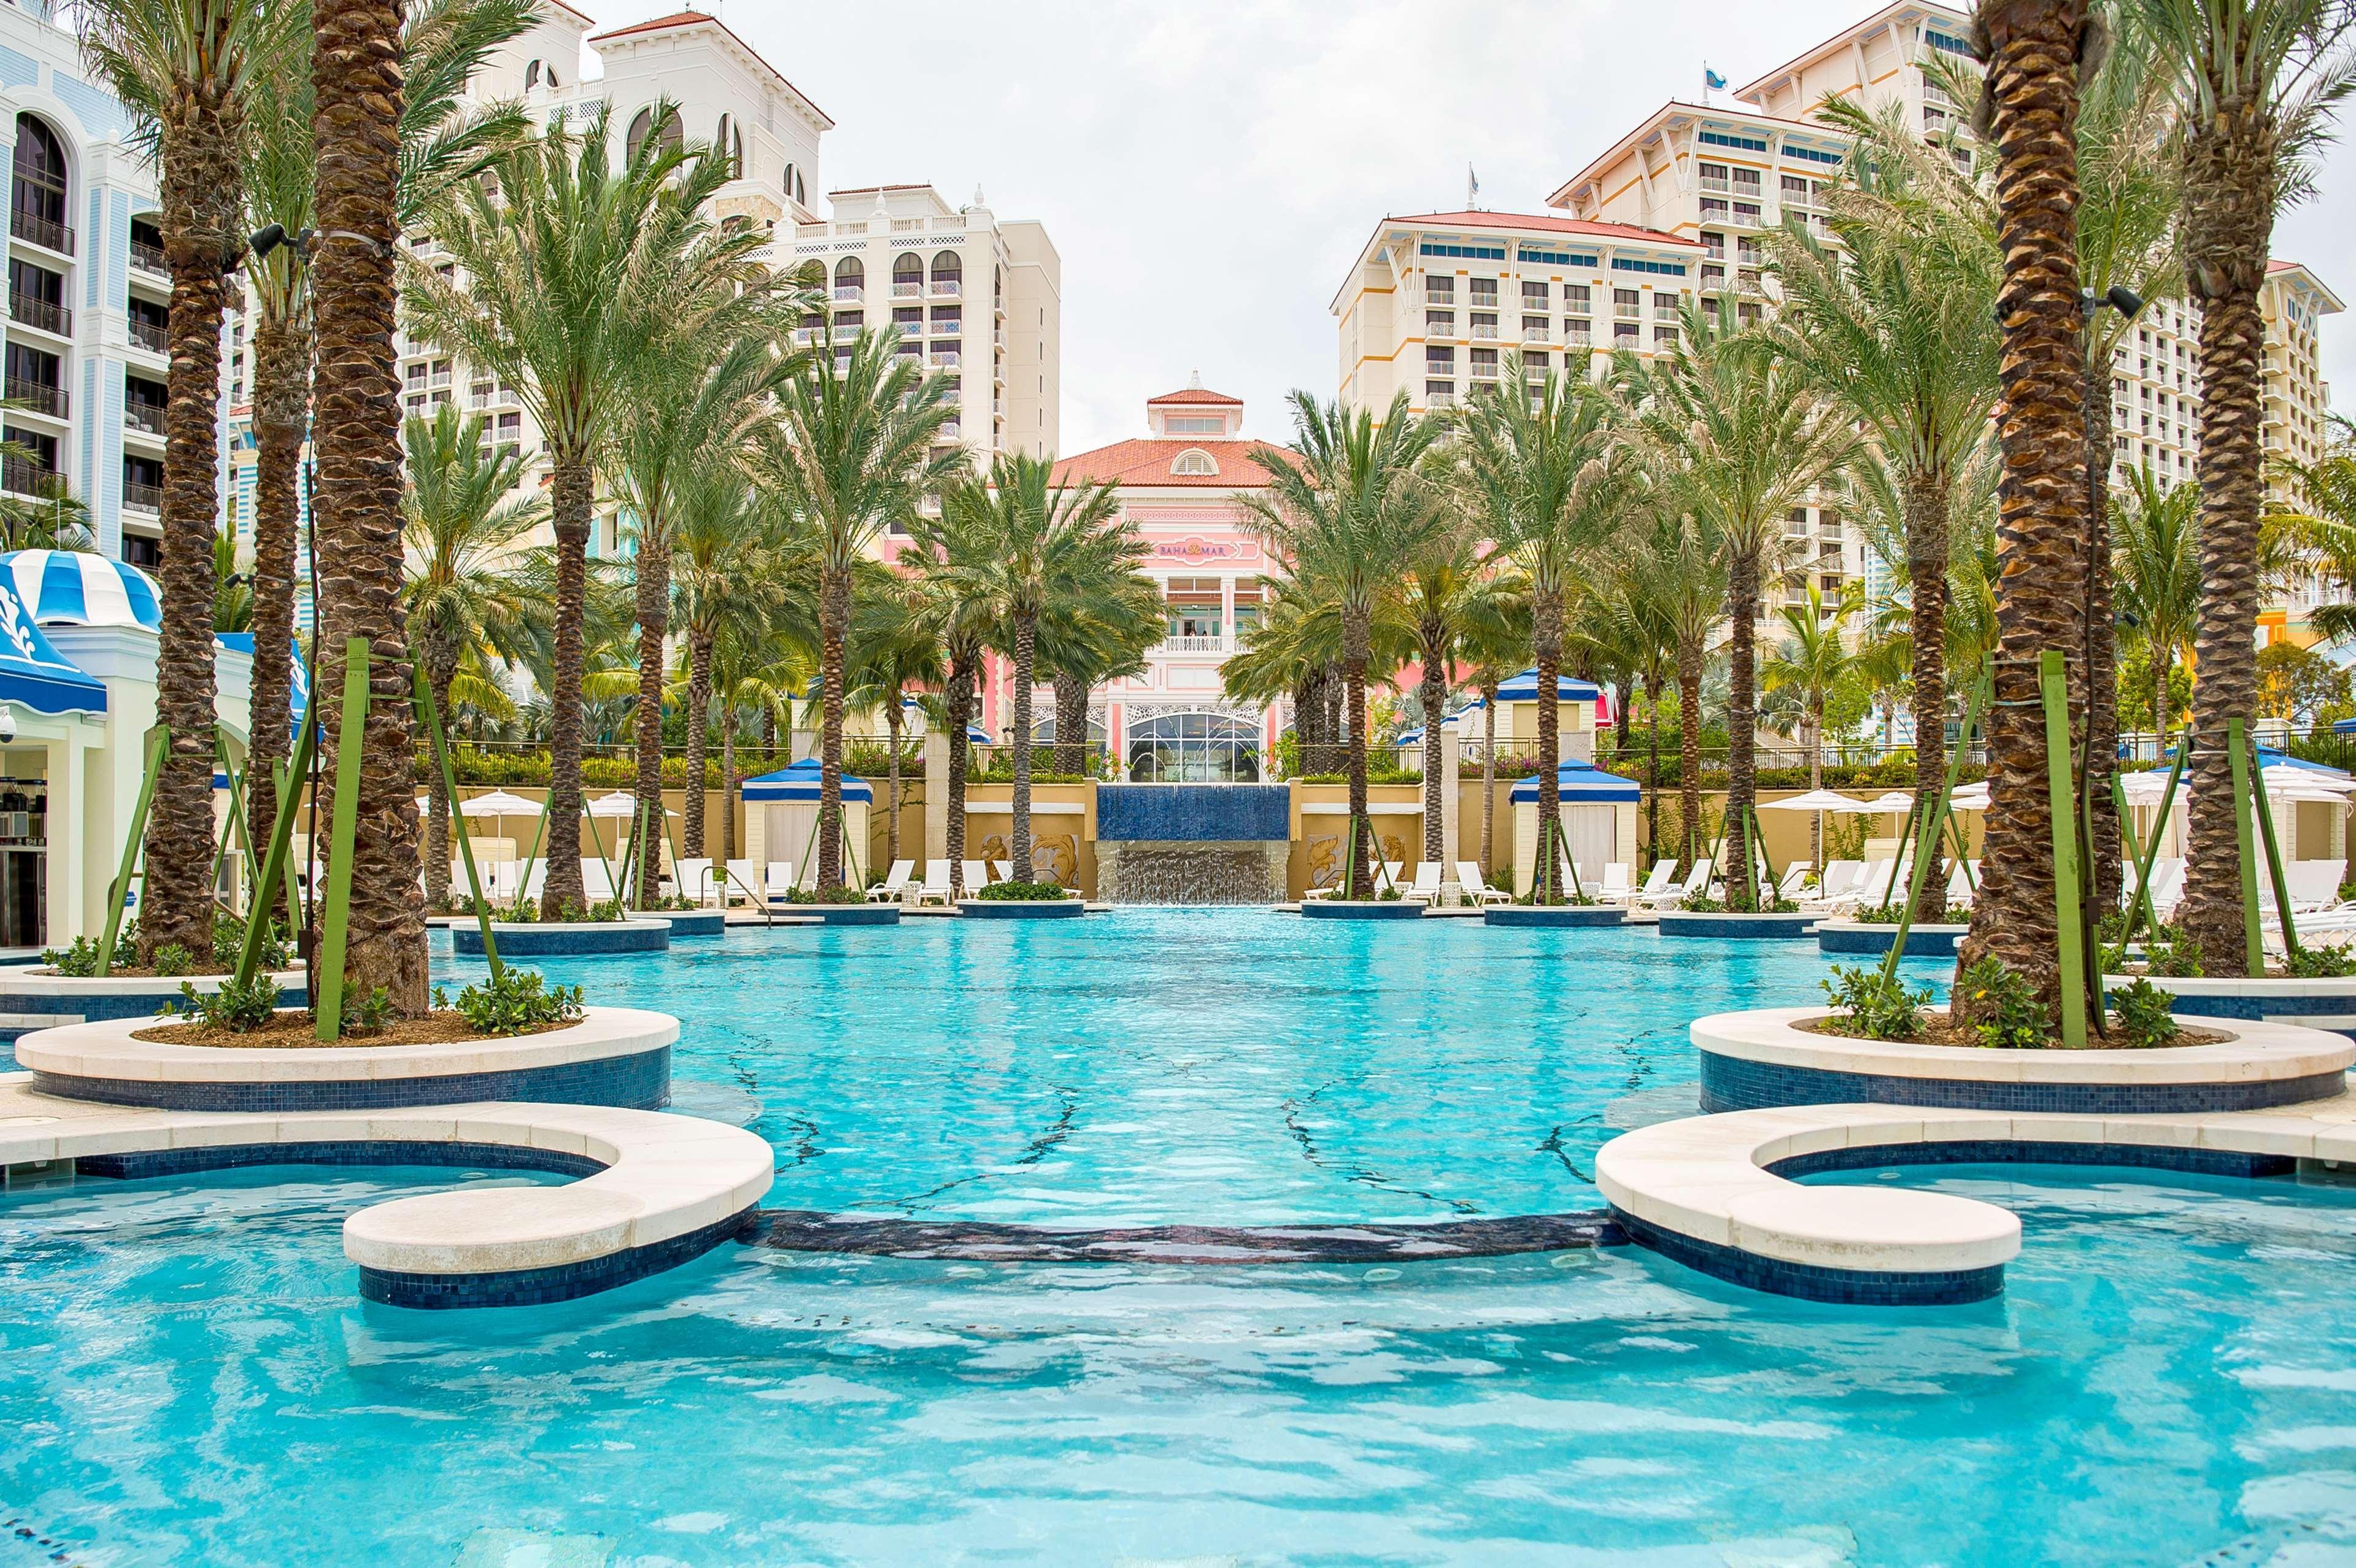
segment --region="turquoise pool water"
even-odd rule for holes
[[[2024,1215],[2026,1247],[1997,1302],[1905,1314],[1819,1306],[1745,1294],[1630,1249],[1387,1267],[991,1266],[798,1255],[736,1247],[608,1295],[534,1311],[416,1314],[360,1305],[337,1230],[354,1206],[451,1180],[450,1172],[247,1171],[185,1184],[91,1182],[0,1201],[0,1563],[413,1564],[551,1568],[848,1562],[1630,1563],[1701,1564],[2318,1563],[2356,1560],[2356,1190],[2041,1168],[1951,1168],[1888,1176],[2006,1203]],[[1013,1219],[1440,1218],[1588,1205],[1583,1170],[1616,1104],[1691,1079],[1674,1018],[1730,1004],[1743,986],[1804,997],[1820,967],[1808,950],[1708,943],[1417,928],[1406,944],[1250,915],[1154,914],[1053,927],[776,934],[612,973],[612,985],[689,1019],[682,1095],[751,1115],[780,1147],[779,1205]],[[1141,988],[1143,972],[1194,977],[1183,992]]]

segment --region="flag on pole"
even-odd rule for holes
[[[1728,85],[1727,80],[1706,64],[1704,72],[1705,92],[1714,90],[1725,90]]]
[[[1476,209],[1478,205],[1479,183],[1473,167],[1468,161],[1467,169],[1468,187],[1466,205],[1468,209]]]

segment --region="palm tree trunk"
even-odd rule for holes
[[[1645,795],[1648,815],[1647,840],[1654,860],[1660,858],[1659,808],[1660,792],[1658,783],[1660,744],[1658,725],[1658,707],[1663,685],[1656,657],[1654,660],[1654,672],[1647,676],[1646,692],[1649,708],[1648,720],[1648,769],[1645,783]]]
[[[592,468],[584,454],[558,454],[552,473],[552,514],[556,541],[556,598],[550,718],[551,783],[546,806],[546,868],[541,906],[544,915],[586,905],[579,838],[583,807],[581,774],[585,715],[583,700],[585,553],[594,502]]]
[[[1677,675],[1680,696],[1680,806],[1682,845],[1680,859],[1690,862],[1701,855],[1700,811],[1701,760],[1700,754],[1700,693],[1703,671],[1703,650],[1699,638],[1680,638],[1677,657]]]
[[[1959,963],[1992,955],[2029,981],[2051,1008],[2059,998],[2058,932],[2046,728],[2039,692],[2039,660],[2047,650],[2065,651],[2076,664],[2084,650],[2085,372],[2076,247],[2077,53],[2088,10],[2084,0],[2002,0],[1980,12],[1993,43],[1988,86],[1996,108],[1997,192],[2004,274],[1997,310],[2005,333],[2001,371],[2003,403],[1995,697],[1988,727],[1990,793],[1981,886]]]
[[[1811,793],[1822,788],[1822,739],[1824,722],[1824,699],[1820,692],[1810,708],[1808,730],[1810,748],[1809,781]],[[1812,864],[1820,875],[1824,864],[1823,811],[1815,811],[1811,815],[1811,840]]]
[[[821,639],[820,802],[818,816],[818,888],[826,889],[842,886],[841,743],[845,692],[845,642],[850,615],[851,576],[848,565],[829,564],[821,568],[819,611]]]
[[[2116,909],[2123,887],[2123,833],[2111,781],[2116,776],[2119,727],[2114,591],[2107,492],[2113,439],[2108,366],[2089,357],[2085,393],[2087,483],[2085,667],[2087,674],[2088,827],[2093,854],[2094,895],[2097,909]]]
[[[2218,963],[2229,965],[2243,945],[2240,866],[2227,738],[2227,722],[2256,715],[2257,673],[2254,630],[2258,606],[2257,533],[2264,492],[2261,441],[2263,323],[2256,299],[2268,260],[2278,154],[2272,120],[2255,100],[2221,107],[2214,124],[2201,126],[2186,145],[2184,232],[2190,291],[2201,307],[2200,567],[2202,588],[2195,650],[2188,786],[2189,872],[2177,922]]]
[[[1036,640],[1036,614],[1018,612],[1015,617],[1013,686],[1013,770],[1012,823],[1012,879],[1017,882],[1032,881],[1031,768],[1033,743],[1033,691]]]
[[[1533,862],[1532,883],[1533,903],[1558,904],[1563,901],[1562,886],[1556,873],[1562,851],[1559,798],[1558,675],[1563,607],[1559,592],[1551,589],[1533,595],[1533,630],[1539,772],[1537,808],[1537,855]]]
[[[661,771],[664,655],[670,593],[668,539],[656,527],[642,528],[636,561],[635,604],[637,630],[638,695],[636,717],[634,795],[639,822],[660,821],[663,809]],[[637,908],[652,908],[659,894],[659,835],[643,831],[637,836]],[[686,798],[691,811],[699,793],[691,786]]]
[[[1944,733],[1946,713],[1944,628],[1950,551],[1950,482],[1944,469],[1912,469],[1905,478],[1901,501],[1909,567],[1916,792],[1918,801],[1933,801],[1944,786],[1947,760]],[[1917,857],[1931,857],[1914,919],[1934,924],[1944,913],[1947,871],[1941,844],[1935,843],[1917,848]]]
[[[686,789],[683,803],[682,837],[686,857],[700,858],[704,854],[706,803],[705,774],[714,639],[711,630],[689,624],[689,677],[685,706],[684,768]]]
[[[1755,624],[1759,607],[1760,575],[1758,555],[1748,550],[1737,550],[1732,557],[1730,593],[1730,628],[1729,784],[1725,820],[1726,869],[1726,901],[1730,908],[1756,908],[1758,896],[1753,878],[1755,856],[1748,827],[1755,798],[1756,680]]]
[[[903,720],[897,692],[887,696],[885,711],[888,738],[887,767],[888,780],[886,865],[896,865],[900,844],[901,769],[901,735]]]
[[[2156,650],[2153,671],[2152,710],[2154,715],[2155,759],[2164,757],[2168,746],[2169,725],[2173,716],[2169,699],[2169,660],[2173,656],[2165,651]]]
[[[735,766],[735,734],[733,713],[723,703],[721,717],[721,775],[723,787],[720,817],[721,860],[723,865],[734,857],[735,842],[735,803],[737,788]],[[689,793],[691,800],[702,792],[691,787]]]
[[[1066,776],[1084,775],[1087,771],[1086,749],[1087,736],[1087,716],[1090,684],[1084,674],[1059,669],[1054,676],[1056,739],[1052,770]]]
[[[1374,897],[1369,854],[1373,833],[1366,778],[1368,714],[1365,682],[1369,632],[1364,614],[1344,611],[1344,667],[1349,725],[1346,769],[1351,854],[1347,890],[1352,897]]]
[[[1444,625],[1427,618],[1419,628],[1423,667],[1419,690],[1423,714],[1422,765],[1424,777],[1423,800],[1423,860],[1439,865],[1443,855],[1444,789],[1455,787],[1457,780],[1441,777],[1443,765],[1441,727],[1447,694],[1445,669],[1447,636]]]
[[[275,768],[290,756],[292,725],[275,722],[273,715],[291,715],[296,542],[299,525],[299,471],[309,400],[311,347],[307,328],[273,317],[258,320],[254,341],[256,476],[253,521],[252,618],[254,647],[251,690],[247,816],[254,843],[267,843],[274,823],[276,806]],[[257,890],[255,908],[266,901]]]
[[[1329,661],[1323,673],[1322,698],[1322,729],[1323,755],[1318,772],[1333,772],[1337,760],[1347,762],[1337,756],[1342,744],[1347,691],[1342,670]]]
[[[948,744],[946,845],[951,887],[956,892],[963,892],[962,859],[965,843],[965,809],[969,744],[967,737],[975,703],[973,662],[953,654],[948,670],[945,703]]]
[[[1483,700],[1484,723],[1481,865],[1484,877],[1494,872],[1494,829],[1495,811],[1494,785],[1496,780],[1495,720],[1498,682],[1486,679],[1480,687]]]
[[[424,856],[427,905],[437,909],[449,908],[451,891],[452,825],[451,815],[455,804],[449,797],[441,768],[429,768]],[[446,716],[449,712],[449,695],[459,655],[457,646],[430,633],[421,635],[422,650],[436,714]]]

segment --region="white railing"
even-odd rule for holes
[[[862,285],[837,285],[832,292],[832,297],[836,302],[845,304],[862,304],[866,294]]]
[[[932,354],[930,362],[936,369],[954,369],[961,366],[961,355],[958,350],[952,349],[946,350],[936,349]]]
[[[939,436],[941,440],[952,442],[961,439],[962,432],[960,424],[954,420],[943,424],[939,429]]]
[[[906,298],[920,297],[925,290],[925,285],[921,279],[915,281],[894,281],[892,285],[892,296],[895,298]]]
[[[832,328],[831,338],[835,343],[844,343],[854,342],[858,338],[862,328],[854,325],[837,325]]]
[[[1494,365],[1473,365],[1470,371],[1471,379],[1477,381],[1493,381],[1498,379],[1498,368]]]
[[[1544,320],[1526,321],[1522,328],[1522,338],[1526,341],[1545,342],[1550,340],[1549,322]]]
[[[1717,177],[1702,176],[1698,181],[1699,188],[1706,191],[1721,192],[1730,192],[1731,188],[1730,178],[1726,177]]]
[[[930,291],[933,295],[946,296],[961,296],[961,277],[936,278],[931,281]]]
[[[809,328],[798,328],[793,330],[792,340],[797,347],[807,347],[818,341],[821,335],[820,329]]]
[[[1499,300],[1497,295],[1475,293],[1468,300],[1468,309],[1479,311],[1494,311],[1499,308]]]
[[[1455,406],[1457,399],[1453,391],[1436,391],[1427,393],[1427,407],[1434,409],[1448,408]]]
[[[1227,651],[1226,639],[1219,636],[1183,635],[1166,637],[1152,651],[1162,654],[1188,654],[1218,653]]]
[[[1479,323],[1472,326],[1469,330],[1471,338],[1478,339],[1496,339],[1499,336],[1499,328],[1494,323]]]
[[[954,318],[947,319],[936,318],[930,324],[929,329],[932,335],[938,338],[952,338],[961,335],[961,320]]]

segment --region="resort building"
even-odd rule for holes
[[[1247,498],[1266,490],[1270,476],[1253,456],[1261,444],[1245,435],[1242,401],[1195,384],[1147,401],[1147,435],[1066,456],[1055,467],[1058,484],[1117,481],[1123,515],[1144,533],[1152,555],[1144,570],[1162,586],[1168,634],[1149,653],[1143,673],[1110,682],[1091,694],[1090,729],[1119,762],[1121,778],[1141,781],[1255,781],[1265,776],[1267,758],[1287,718],[1278,710],[1225,699],[1220,667],[1260,622],[1271,564],[1264,546],[1249,531]],[[1037,704],[1043,738],[1053,738],[1053,703]]]

